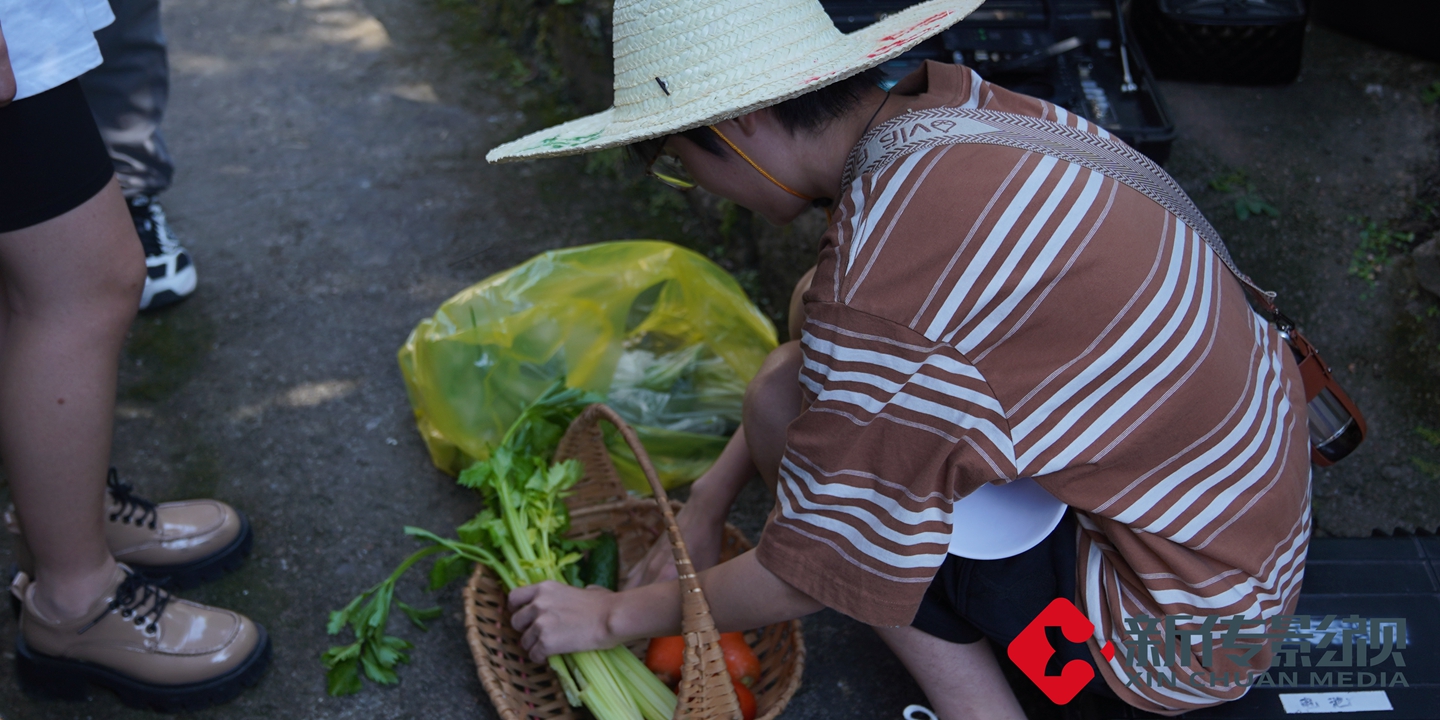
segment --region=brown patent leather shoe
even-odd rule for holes
[[[136,496],[131,485],[119,481],[117,471],[111,467],[107,480],[107,504],[105,518],[105,533],[108,546],[116,560],[130,566],[135,572],[169,587],[182,590],[217,579],[240,566],[251,549],[253,537],[248,518],[227,504],[216,500],[194,500],[158,503]],[[33,575],[33,565],[12,507],[5,514],[5,520],[11,533],[16,535],[16,553],[21,571]]]
[[[259,679],[269,661],[270,643],[264,628],[237,613],[179,599],[120,564],[117,568],[113,590],[95,602],[88,614],[74,621],[55,621],[39,614],[33,601],[34,585],[23,572],[12,583],[11,592],[24,603],[17,640],[17,669],[22,688],[32,695],[61,699],[84,699],[89,682],[111,689],[128,705],[166,711],[194,710],[229,701]]]

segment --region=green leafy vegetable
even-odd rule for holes
[[[392,684],[398,681],[394,669],[397,664],[408,662],[409,658],[405,651],[412,647],[406,640],[385,634],[396,581],[412,566],[426,557],[440,552],[442,548],[431,546],[416,552],[404,560],[388,578],[357,596],[344,608],[330,614],[327,631],[331,635],[337,634],[349,625],[357,640],[349,645],[333,646],[322,655],[322,661],[327,668],[327,690],[332,695],[352,694],[359,691],[363,684],[359,676],[361,669],[372,681],[382,684]],[[423,620],[438,617],[441,609],[417,610],[401,602],[402,612],[423,629]]]
[[[344,609],[332,613],[327,630],[334,635],[349,625],[357,638],[351,645],[333,647],[323,655],[329,692],[338,696],[362,689],[361,673],[380,685],[398,682],[394,667],[408,660],[409,642],[384,634],[397,580],[414,564],[431,555],[439,555],[430,572],[430,588],[436,589],[467,573],[474,562],[482,563],[494,571],[508,589],[550,580],[581,585],[579,562],[585,549],[592,548],[592,576],[602,572],[612,590],[618,577],[618,548],[613,534],[592,543],[578,543],[565,537],[571,521],[564,500],[582,475],[582,466],[574,460],[550,464],[550,457],[568,425],[583,408],[599,399],[587,392],[565,388],[561,380],[526,407],[489,457],[462,472],[456,482],[481,493],[486,509],[456,529],[457,539],[445,538],[422,528],[406,527],[404,533],[430,544],[407,558],[390,577],[355,598]],[[598,720],[669,720],[677,707],[675,696],[625,647],[575,653],[548,658],[571,704],[587,706]],[[440,615],[439,609],[419,610],[395,600],[409,620],[420,628]]]

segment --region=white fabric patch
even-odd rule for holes
[[[1369,691],[1304,693],[1287,693],[1279,695],[1283,708],[1287,714],[1322,714],[1379,711],[1393,711],[1392,707],[1385,690]]]
[[[4,33],[17,89],[15,100],[27,98],[57,87],[100,65],[102,57],[92,33],[110,24],[115,19],[106,0],[47,0],[41,3],[30,0],[0,0],[0,32]]]

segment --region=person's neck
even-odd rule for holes
[[[870,129],[885,122],[904,111],[904,104],[898,103],[878,88],[868,88],[850,112],[813,133],[801,133],[800,162],[805,180],[803,186],[796,190],[818,198],[829,198],[838,202],[845,167],[851,153],[858,142]]]

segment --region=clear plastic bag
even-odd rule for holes
[[[724,270],[692,251],[661,241],[620,241],[547,252],[463,290],[416,327],[397,355],[420,431],[438,468],[453,474],[484,457],[518,415],[520,409],[562,375],[569,385],[597,392],[636,429],[667,488],[689,482],[710,466],[740,422],[744,389],[776,344],[776,329]],[[612,456],[630,488],[638,492],[649,492],[632,454],[620,442],[610,442]]]

